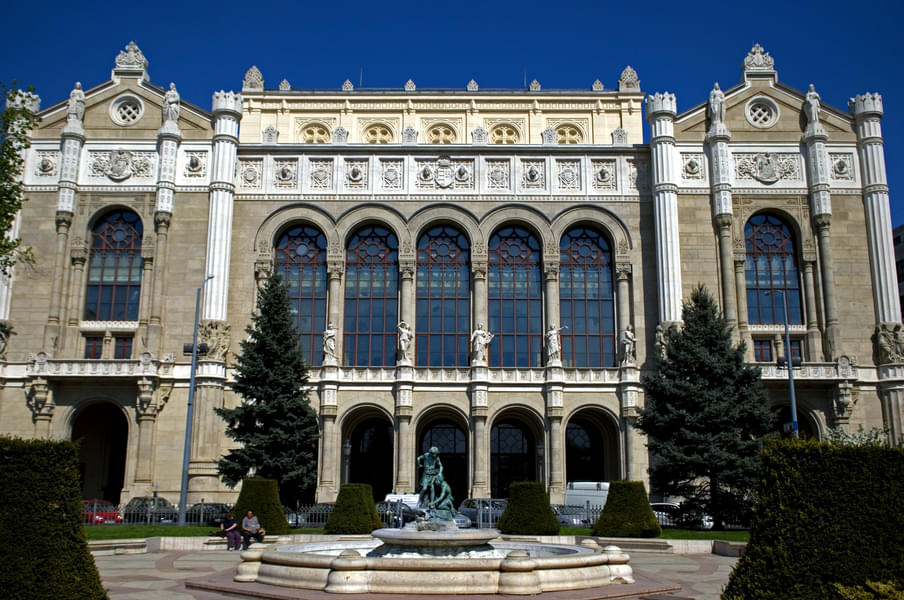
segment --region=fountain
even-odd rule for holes
[[[418,504],[428,517],[399,529],[377,529],[369,537],[359,536],[333,541],[277,545],[271,548],[252,548],[244,553],[234,580],[337,593],[448,594],[535,594],[545,592],[583,589],[621,583],[634,583],[632,568],[628,565],[629,557],[616,546],[601,547],[591,539],[577,545],[547,544],[534,541],[502,541],[496,529],[458,529],[451,520],[453,511],[451,492],[444,478],[436,447],[418,458],[418,465],[424,467]]]

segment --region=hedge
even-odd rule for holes
[[[261,526],[267,534],[281,535],[290,533],[291,529],[280,501],[277,480],[265,478],[247,478],[243,480],[240,494],[233,508],[233,514],[240,527],[243,518],[247,516],[247,511],[251,510],[257,516]]]
[[[614,537],[649,538],[658,537],[661,533],[661,528],[651,508],[644,484],[638,481],[614,481],[610,483],[606,503],[592,530],[593,536]]]
[[[383,526],[382,522],[377,512],[372,493],[372,488],[369,484],[357,483],[342,484],[335,505],[324,526],[324,533],[329,534],[366,534]]]
[[[552,510],[545,488],[541,482],[514,482],[510,485],[508,503],[498,522],[497,527],[501,533],[514,534],[557,535],[560,527],[558,520]]]
[[[867,581],[886,582],[904,582],[904,449],[892,449],[873,446],[841,446],[794,440],[768,442],[764,448],[761,469],[761,491],[752,517],[750,541],[746,553],[735,567],[722,598],[731,600],[743,598],[821,600],[839,597],[834,584],[845,586],[863,586]]]
[[[4,543],[0,544],[0,595],[11,600],[43,600],[49,598],[65,598],[69,600],[82,600],[107,598],[93,559],[88,550],[82,523],[82,504],[80,488],[78,446],[71,442],[20,439],[0,437],[0,522],[4,523]]]

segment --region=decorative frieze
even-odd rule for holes
[[[747,180],[755,180],[765,184],[771,184],[781,180],[802,181],[800,155],[796,153],[735,153],[733,156],[735,168],[735,178],[740,181]]]
[[[60,153],[57,151],[38,151],[36,154],[35,169],[34,174],[39,177],[56,177],[59,172],[59,167]]]
[[[311,189],[320,190],[328,190],[333,188],[333,159],[323,159],[313,160],[310,160],[310,175],[309,184]]]
[[[841,181],[851,181],[854,179],[853,162],[853,155],[849,153],[829,153],[829,160],[831,165],[830,176],[830,180]]]
[[[185,162],[184,175],[187,178],[201,178],[206,176],[207,172],[208,153],[205,151],[190,151],[185,154],[186,158]]]
[[[400,159],[391,159],[389,160],[381,160],[379,164],[380,176],[380,182],[382,190],[402,190],[404,186],[403,167],[403,161]]]
[[[521,181],[521,186],[523,189],[544,190],[546,186],[545,160],[521,160],[521,170],[522,174]]]
[[[575,160],[558,160],[556,164],[558,186],[560,190],[575,191],[581,189],[581,174],[579,161]]]
[[[704,180],[705,176],[704,161],[704,155],[701,153],[681,153],[681,160],[682,167],[681,174],[682,179],[688,181],[699,181]]]
[[[510,160],[486,160],[486,185],[488,190],[509,190],[511,185],[510,180]]]
[[[617,187],[617,179],[616,175],[617,169],[615,160],[593,160],[591,163],[591,179],[593,190],[615,190]]]
[[[297,184],[298,162],[295,160],[276,160],[274,164],[274,187],[284,189],[297,189]]]
[[[96,178],[106,177],[115,182],[121,182],[133,177],[147,179],[152,178],[155,173],[156,152],[139,152],[123,150],[115,150],[113,151],[89,151],[88,170],[88,176]]]
[[[368,187],[368,164],[366,160],[345,160],[345,185],[346,189],[361,190],[366,190]]]
[[[642,159],[628,159],[627,164],[628,169],[627,186],[628,188],[642,193],[649,192],[650,187],[649,172],[650,165],[648,160]]]
[[[463,161],[459,160],[454,161],[447,157],[440,157],[436,160],[416,160],[415,179],[415,188],[420,189],[473,189],[473,179],[474,163],[470,160]]]
[[[262,189],[262,179],[263,163],[262,159],[252,159],[250,160],[238,160],[238,182],[240,187],[246,189]]]

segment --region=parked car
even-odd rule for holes
[[[507,499],[482,499],[468,498],[461,503],[458,509],[458,512],[470,519],[475,526],[480,527],[490,527],[495,526],[501,516],[507,505]]]
[[[416,521],[419,516],[423,518],[424,512],[413,508],[404,502],[384,502],[376,503],[377,512],[380,516],[383,523],[389,527],[393,527],[397,528],[411,522]],[[401,524],[400,521],[400,513],[401,515]]]
[[[98,524],[114,524],[123,522],[123,518],[118,509],[110,501],[95,499],[83,500],[83,520],[85,523]]]
[[[471,519],[460,512],[456,511],[453,516],[453,520],[456,525],[459,529],[463,529],[472,527],[472,523]]]
[[[681,504],[674,502],[658,502],[651,503],[651,507],[660,525],[664,527],[674,527],[692,529],[711,529],[713,526],[713,520],[711,516],[704,513],[692,513],[686,510]]]
[[[176,520],[177,512],[175,508],[169,501],[162,497],[145,496],[132,498],[126,505],[123,510],[123,518],[126,523],[134,524],[147,523],[172,523]]]
[[[585,528],[594,526],[585,507],[554,504],[551,507],[557,519],[562,527],[581,528]]]
[[[186,523],[193,525],[203,525],[217,527],[224,521],[226,513],[230,512],[229,508],[226,504],[220,503],[196,503],[187,509],[186,514]]]

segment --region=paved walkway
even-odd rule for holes
[[[184,580],[200,578],[228,578],[240,561],[240,552],[205,551],[201,552],[172,552],[99,556],[94,559],[111,600],[158,600],[162,598],[177,600],[221,600],[227,596],[208,591],[184,588]],[[682,555],[654,552],[637,552],[632,554],[630,563],[638,576],[645,576],[653,580],[666,580],[681,586],[681,590],[672,595],[652,596],[647,598],[684,598],[698,600],[718,600],[721,589],[727,582],[729,574],[737,559],[709,554]],[[321,597],[335,598],[335,594],[315,593]],[[429,596],[435,600],[443,600],[444,596]]]

